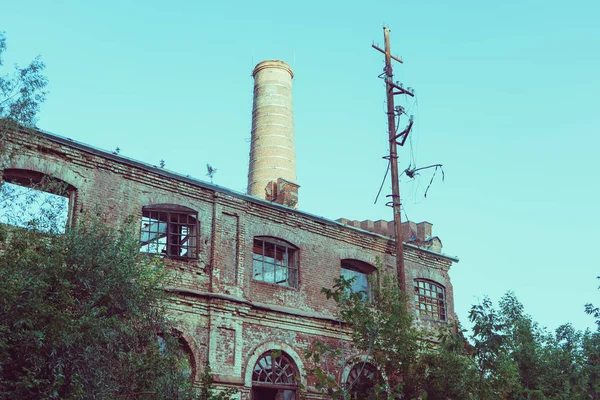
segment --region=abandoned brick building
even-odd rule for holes
[[[190,359],[193,380],[197,379],[204,367],[210,363],[216,382],[237,387],[243,399],[298,399],[298,383],[308,388],[308,398],[320,398],[312,392],[303,351],[319,338],[341,338],[333,304],[320,293],[322,287],[331,286],[337,276],[355,277],[354,290],[368,289],[367,276],[379,272],[396,272],[392,223],[381,221],[328,220],[298,210],[298,186],[295,182],[291,88],[293,73],[288,65],[278,60],[258,63],[254,71],[254,97],[248,195],[232,191],[48,133],[23,131],[8,136],[6,146],[11,156],[3,161],[4,181],[22,181],[24,177],[48,176],[66,183],[70,189],[68,222],[75,220],[79,214],[98,207],[117,225],[132,214],[140,223],[140,251],[162,255],[168,266],[178,271],[179,283],[173,287],[170,309]],[[407,285],[415,296],[411,305],[419,324],[434,328],[456,320],[448,268],[458,259],[442,254],[440,239],[432,235],[431,224],[407,222],[403,226],[404,232]],[[353,365],[346,365],[337,372],[343,381],[356,372]]]

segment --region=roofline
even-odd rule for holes
[[[337,226],[361,232],[373,236],[382,238],[388,240],[395,240],[390,237],[348,225],[303,211],[296,210],[279,204],[238,192],[234,190],[187,176],[124,156],[118,155],[96,147],[62,136],[37,128],[33,130],[39,132],[42,136],[50,141],[72,147],[85,152],[148,171],[163,176],[216,192],[224,193],[224,194],[254,203],[271,206],[286,212],[295,213],[332,226]],[[459,258],[425,249],[409,243],[403,242],[406,246],[440,257],[447,259],[453,262],[459,262]]]

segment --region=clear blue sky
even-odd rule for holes
[[[400,153],[402,169],[414,158],[418,166],[444,163],[445,183],[437,175],[426,199],[422,196],[431,176],[428,172],[415,181],[402,179],[403,202],[409,219],[430,221],[443,242],[445,252],[462,260],[451,269],[457,311],[464,323],[471,304],[487,294],[496,302],[506,290],[514,290],[533,318],[552,329],[566,321],[581,329],[594,325],[582,309],[586,301],[600,303],[599,281],[600,189],[598,174],[600,115],[598,111],[600,87],[600,3],[596,0],[425,1],[333,2],[238,1],[220,2],[194,1],[39,1],[4,2],[0,9],[0,30],[6,31],[8,40],[7,64],[27,62],[39,53],[46,62],[50,93],[39,117],[39,128],[111,151],[118,146],[124,156],[155,164],[164,158],[167,169],[205,179],[207,162],[218,168],[215,183],[240,191],[245,191],[251,119],[252,67],[261,60],[275,58],[287,61],[294,69],[295,126],[300,209],[332,219],[392,219],[385,202],[373,203],[387,164],[381,158],[387,152],[384,89],[377,76],[383,69],[383,56],[370,47],[372,41],[383,43],[382,24],[390,26],[393,52],[405,59],[405,65],[395,67],[396,79],[416,89],[417,101],[404,103],[417,118],[411,141]]]

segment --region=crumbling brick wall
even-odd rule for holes
[[[184,261],[167,259],[167,263],[177,274],[177,283],[171,288],[173,295],[169,308],[177,327],[192,353],[197,376],[209,361],[219,383],[241,387],[243,398],[249,398],[252,362],[259,352],[270,346],[291,353],[305,384],[312,384],[305,378],[306,367],[302,352],[316,340],[340,340],[339,328],[335,320],[335,304],[321,295],[321,288],[330,286],[340,274],[341,261],[345,259],[359,260],[375,267],[377,258],[381,260],[380,272],[395,273],[394,243],[389,237],[309,215],[290,208],[236,193],[199,181],[49,134],[22,131],[9,134],[2,169],[7,168],[35,171],[60,179],[76,189],[76,195],[71,199],[70,210],[74,222],[85,213],[98,213],[117,227],[131,215],[139,225],[142,207],[155,204],[176,204],[198,211],[199,245],[198,259]],[[252,280],[253,240],[255,236],[268,236],[287,241],[299,249],[298,288],[293,288]],[[412,282],[418,278],[431,280],[443,285],[446,291],[447,322],[454,322],[453,290],[448,273],[453,259],[435,252],[408,245],[405,253],[408,289],[413,290]],[[420,318],[418,324],[434,329],[441,322]]]

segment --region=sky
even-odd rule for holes
[[[0,8],[0,29],[8,36],[5,66],[24,65],[39,54],[47,65],[48,93],[37,124],[41,129],[110,151],[118,147],[121,155],[156,165],[163,159],[168,170],[206,180],[206,163],[216,168],[215,183],[245,193],[247,179],[254,65],[265,59],[282,59],[294,68],[294,105],[299,209],[328,219],[392,220],[392,212],[382,199],[374,203],[386,168],[387,138],[384,82],[377,76],[383,71],[383,55],[371,48],[372,42],[383,46],[383,24],[390,27],[392,53],[405,61],[394,65],[395,79],[415,89],[416,99],[396,99],[416,118],[412,133],[399,154],[400,169],[443,163],[444,181],[439,170],[424,198],[433,170],[424,171],[414,179],[400,178],[405,219],[432,222],[434,234],[442,239],[445,254],[461,258],[451,269],[456,312],[465,326],[471,305],[488,296],[496,303],[506,291],[513,290],[536,322],[551,329],[570,321],[579,330],[595,325],[584,312],[584,303],[600,303],[598,242],[600,238],[599,178],[600,120],[598,95],[600,88],[600,3],[595,0],[512,0],[485,2],[479,0],[344,2],[305,0],[301,2],[267,1],[115,1],[33,0],[25,2],[5,1]],[[389,176],[381,194],[391,193]]]

